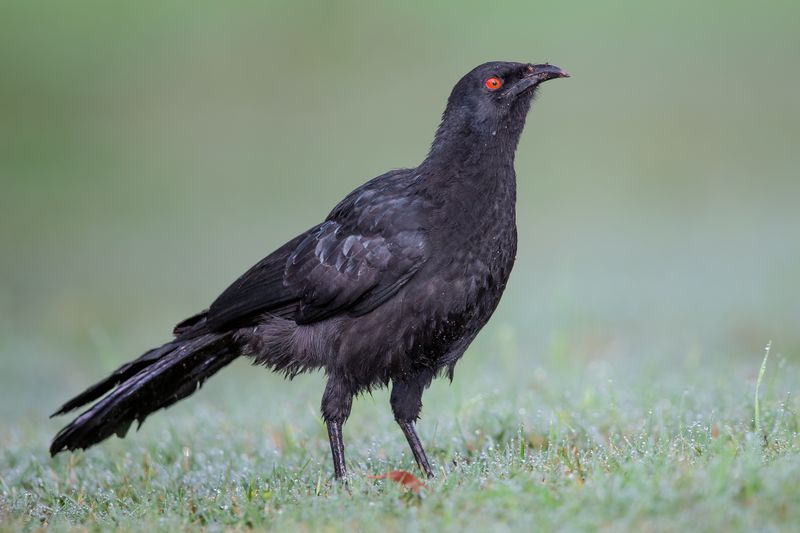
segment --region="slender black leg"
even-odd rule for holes
[[[421,470],[423,470],[428,478],[433,478],[434,474],[422,445],[416,432],[414,422],[408,421],[401,421],[397,421],[404,433],[417,463]]]
[[[342,431],[342,426],[349,416],[352,405],[353,394],[345,382],[329,377],[322,400],[322,414],[327,426],[334,466],[335,479],[343,479],[347,474]]]
[[[430,384],[434,374],[428,372],[423,372],[402,380],[394,380],[390,400],[396,421],[403,431],[418,465],[428,478],[432,478],[434,474],[415,428],[415,422],[418,418],[422,405],[421,398],[425,388]]]
[[[337,421],[327,421],[327,426],[331,449],[334,466],[335,479],[342,479],[347,475],[344,451],[344,445],[342,435],[342,423]]]

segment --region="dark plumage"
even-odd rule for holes
[[[339,203],[322,223],[299,235],[255,265],[220,295],[209,308],[175,327],[175,339],[127,364],[60,408],[58,415],[103,397],[55,436],[50,453],[89,447],[115,433],[122,437],[132,423],[191,394],[210,376],[241,354],[250,357],[257,363],[290,376],[322,367],[328,378],[322,401],[322,413],[328,427],[337,478],[346,474],[341,429],[349,415],[354,394],[392,383],[391,406],[421,468],[429,475],[433,473],[413,426],[420,413],[422,393],[438,373],[448,374],[496,308],[513,266],[516,250],[514,155],[535,90],[542,81],[568,75],[558,67],[495,61],[479,66],[463,77],[453,89],[427,158],[416,168],[391,171],[364,184]]]

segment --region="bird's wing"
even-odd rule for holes
[[[340,222],[328,221],[304,239],[287,260],[284,284],[301,297],[294,319],[299,323],[308,323],[327,318],[340,312],[345,312],[351,316],[363,315],[374,309],[390,298],[415,275],[425,261],[425,239],[419,231],[402,231],[389,236],[345,231]]]
[[[197,323],[205,330],[220,330],[234,326],[245,326],[253,323],[257,317],[265,313],[281,316],[290,317],[298,302],[298,295],[284,284],[284,279],[287,259],[306,237],[314,232],[317,228],[313,229],[293,239],[253,266],[225,290],[211,305],[208,309],[196,317],[188,319],[177,326],[176,332],[181,332],[179,328],[190,329]]]
[[[356,316],[366,314],[389,299],[417,273],[426,260],[426,237],[414,219],[414,201],[374,194],[370,191],[361,191],[336,208],[327,221],[291,241],[253,267],[232,285],[210,306],[205,324],[212,329],[251,324],[260,316],[270,314],[292,319],[301,324],[311,323],[341,313]],[[381,221],[376,223],[375,212],[381,212]]]

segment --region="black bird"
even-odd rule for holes
[[[393,170],[362,185],[340,202],[324,221],[286,243],[251,268],[220,295],[207,309],[175,326],[173,340],[138,357],[63,405],[53,416],[68,412],[91,401],[99,400],[56,435],[50,448],[51,454],[91,446],[114,434],[123,437],[134,420],[141,424],[149,414],[192,394],[206,379],[241,355],[289,377],[314,369],[323,369],[328,377],[320,408],[328,430],[336,478],[346,476],[342,426],[350,414],[354,395],[392,383],[390,405],[420,468],[430,477],[434,474],[414,427],[422,406],[421,396],[436,375],[446,374],[452,379],[454,366],[497,307],[514,263],[517,245],[515,214],[516,189],[514,155],[534,94],[542,81],[569,76],[563,69],[547,64],[489,62],[470,71],[454,87],[427,157],[417,168]]]

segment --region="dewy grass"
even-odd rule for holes
[[[348,491],[332,480],[325,429],[316,416],[317,386],[309,376],[290,387],[268,374],[254,374],[246,365],[236,366],[199,392],[197,398],[154,416],[124,440],[113,439],[87,452],[48,458],[46,447],[58,423],[45,420],[49,399],[33,406],[44,415],[0,425],[0,531],[51,529],[160,531],[201,530],[356,530],[365,531],[558,530],[739,531],[760,530],[791,531],[800,521],[800,401],[787,393],[799,389],[797,363],[786,359],[783,371],[769,377],[771,391],[758,402],[758,428],[769,431],[769,447],[754,442],[753,398],[745,386],[752,361],[708,354],[702,368],[687,371],[678,360],[641,364],[648,356],[609,359],[607,367],[575,372],[573,365],[510,376],[485,365],[487,354],[475,350],[462,369],[463,388],[437,382],[429,391],[420,430],[438,475],[417,495],[390,481],[370,479],[395,469],[419,473],[385,405],[389,394],[384,390],[358,400],[346,429],[353,466]]]
[[[760,418],[760,410],[759,393],[761,384],[766,371],[766,368],[771,346],[771,341],[767,343],[765,350],[765,354],[760,367],[756,383],[754,403],[754,425],[755,433],[763,438],[766,442],[767,438],[766,434],[762,433]]]

